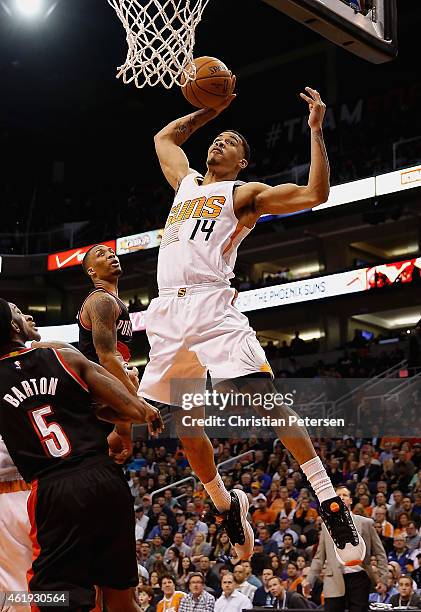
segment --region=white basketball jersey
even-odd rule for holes
[[[193,173],[186,176],[182,181],[169,214],[162,238],[158,259],[158,285],[160,289],[175,288],[206,283],[222,282],[229,285],[229,281],[234,275],[233,271],[236,261],[238,245],[251,230],[240,223],[234,214],[233,195],[236,181],[224,181],[202,185],[203,177],[198,173]]]
[[[0,482],[17,480],[22,478],[12,460],[9,454],[5,444],[1,436],[0,437]]]

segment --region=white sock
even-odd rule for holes
[[[217,471],[215,478],[208,483],[204,484],[204,486],[212,501],[220,512],[226,511],[230,509],[231,503],[231,497],[225,486],[219,473]]]
[[[319,502],[321,503],[336,496],[335,491],[323,465],[319,457],[317,456],[300,466],[306,476],[318,498]]]

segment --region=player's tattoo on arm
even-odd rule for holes
[[[177,123],[175,130],[176,136],[176,144],[180,146],[187,140],[192,133],[195,125],[195,115],[191,115],[181,120]]]
[[[115,305],[111,299],[105,295],[101,295],[95,299],[89,310],[91,320],[93,341],[98,355],[109,353],[115,354],[117,345],[116,322],[116,314]]]
[[[185,143],[190,136],[194,132],[216,116],[217,112],[213,109],[205,108],[197,111],[176,121],[174,127],[174,131],[175,143],[180,146]]]
[[[329,161],[325,144],[322,130],[318,130],[311,133],[311,136],[319,146],[321,152],[325,162],[328,173],[330,174],[330,168]]]

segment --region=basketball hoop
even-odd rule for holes
[[[107,0],[116,12],[125,29],[128,51],[125,64],[118,68],[117,78],[122,77],[124,84],[133,83],[139,88],[161,84],[168,89],[175,84],[180,85],[182,74],[187,81],[194,79],[196,71],[193,61],[193,52],[195,41],[195,30],[201,19],[203,11],[209,0],[150,0]]]

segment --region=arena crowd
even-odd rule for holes
[[[202,485],[193,478],[177,487],[176,482],[193,474],[182,449],[175,440],[160,440],[156,444],[139,440],[134,444],[134,458],[126,470],[136,512],[136,544],[139,574],[138,598],[143,609],[149,612],[204,610],[233,611],[259,606],[280,607],[279,600],[286,597],[290,608],[317,607],[323,605],[323,572],[311,585],[308,579],[312,561],[317,549],[322,525],[317,502],[299,467],[279,441],[251,437],[248,441],[235,438],[213,441],[214,453],[227,488],[242,488],[250,499],[250,517],[256,536],[254,553],[249,562],[242,562],[238,559]],[[352,492],[352,512],[372,519],[388,558],[388,578],[383,587],[374,588],[369,601],[387,603],[405,587],[421,593],[421,439],[377,438],[366,439],[345,437],[345,439],[317,439],[315,446],[335,487],[343,484]],[[371,557],[372,569],[376,572],[377,558]]]

